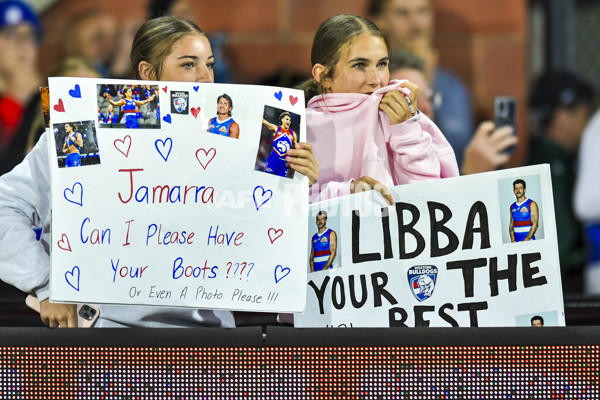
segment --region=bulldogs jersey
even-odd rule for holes
[[[323,269],[329,258],[331,254],[330,245],[330,237],[332,230],[328,229],[321,234],[317,233],[313,235],[312,239],[314,271],[318,271]]]
[[[138,117],[136,110],[135,100],[131,100],[125,99],[126,103],[122,108],[125,115],[126,121],[126,128],[139,128],[139,124],[137,119]]]
[[[520,204],[513,203],[511,207],[511,213],[514,223],[514,229],[515,241],[523,241],[526,237],[530,230],[533,224],[531,220],[531,199],[527,199],[526,201]],[[534,240],[536,236],[532,236],[532,240]]]
[[[283,177],[287,176],[287,163],[285,159],[287,151],[292,147],[293,137],[293,132],[291,129],[285,130],[280,126],[278,126],[273,141],[273,148],[268,160],[265,172],[271,173]]]
[[[101,123],[108,124],[117,123],[118,116],[118,112],[115,112],[109,113],[105,116],[104,114],[100,112],[98,118],[99,122]]]
[[[291,129],[285,130],[280,126],[279,126],[274,137],[273,142],[273,151],[277,154],[280,159],[285,159],[286,154],[287,150],[291,148],[293,140],[293,132]]]
[[[223,121],[219,121],[217,117],[212,117],[209,122],[208,131],[212,133],[224,136],[230,136],[230,131],[229,133],[230,125],[235,121],[230,117]]]

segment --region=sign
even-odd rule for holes
[[[312,204],[308,239],[310,253],[308,282],[306,312],[294,316],[295,325],[302,327],[391,327],[399,326],[466,327],[530,326],[532,316],[542,316],[545,326],[565,326],[552,192],[549,167],[542,165],[398,186],[391,189],[396,205],[388,206],[380,195],[373,191]],[[526,221],[538,220],[535,240],[511,242],[511,218],[513,232],[521,231],[526,235],[534,224]],[[327,251],[336,255],[330,268],[320,270],[314,260]],[[335,240],[336,246],[315,249],[315,239],[319,232]],[[519,179],[526,183],[523,191],[513,183]]]
[[[308,179],[287,167],[280,153],[305,137],[304,101],[302,92],[289,89],[243,85],[107,80],[72,78],[50,78],[50,133],[49,147],[52,193],[51,300],[58,302],[137,304],[257,311],[303,311],[305,304],[305,289],[297,283],[306,281],[307,248],[302,244],[307,234]]]

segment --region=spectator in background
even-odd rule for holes
[[[4,155],[0,160],[0,175],[9,171],[21,162],[27,154],[33,147],[45,130],[45,124],[39,90],[32,98],[26,112],[27,117],[22,120],[11,140]],[[98,78],[99,74],[97,70],[83,59],[70,57],[59,61],[52,69],[49,73],[49,76],[56,77],[64,76]]]
[[[530,97],[530,111],[532,126],[532,135],[528,165],[550,163],[559,252],[564,293],[581,293],[582,285],[581,277],[584,261],[584,248],[582,227],[575,215],[573,205],[574,184],[577,176],[576,167],[577,154],[582,134],[591,114],[594,93],[592,87],[575,74],[564,72],[551,72],[543,75],[534,83]],[[598,209],[598,202],[593,207]],[[598,175],[599,169],[593,173]],[[593,156],[598,158],[598,153]]]
[[[5,156],[7,147],[11,141],[24,116],[29,114],[30,105],[35,98],[39,98],[40,75],[37,69],[38,46],[42,36],[42,29],[39,21],[33,10],[23,2],[12,0],[0,1],[0,160]]]
[[[584,225],[584,238],[586,250],[586,257],[583,276],[584,293],[590,295],[600,295],[600,179],[599,175],[600,169],[600,109],[593,114],[584,130],[580,144],[579,153],[578,168],[574,191],[574,207],[576,215]]]
[[[456,76],[449,71],[438,66],[438,54],[433,45],[433,10],[429,0],[369,0],[367,12],[373,21],[386,35],[390,43],[393,52],[400,48],[408,49],[424,60],[427,81],[432,83],[433,91],[438,94],[437,100],[433,105],[436,118],[436,124],[444,134],[454,150],[459,165],[462,165],[462,158],[473,131],[473,116],[471,95],[466,85]]]
[[[510,127],[495,128],[494,123],[490,121],[485,121],[480,124],[465,150],[460,167],[462,175],[496,170],[506,163],[511,157],[503,150],[517,143],[517,138]],[[419,110],[436,122],[433,104],[435,95],[429,86],[425,73],[425,64],[418,56],[405,49],[398,49],[392,53],[389,63],[390,77],[394,79],[406,79],[416,84],[419,88],[419,94],[418,98]]]
[[[170,15],[193,20],[194,7],[190,0],[148,0],[147,7],[149,20],[161,16]],[[232,83],[230,67],[224,49],[228,39],[227,33],[222,32],[208,34],[209,41],[211,45],[216,60],[220,61],[214,65],[214,81],[217,83]]]
[[[129,61],[129,54],[133,37],[137,29],[143,21],[133,18],[128,18],[118,27],[117,22],[111,13],[95,6],[86,9],[74,15],[68,24],[63,36],[64,49],[67,57],[79,57],[96,68],[102,77],[115,78],[132,78]]]

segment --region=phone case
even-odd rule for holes
[[[494,99],[494,122],[497,129],[503,126],[511,126],[513,129],[513,134],[517,135],[517,106],[515,97],[505,96],[499,96]],[[511,146],[504,150],[505,153],[512,154],[516,151],[516,146]]]

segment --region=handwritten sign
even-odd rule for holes
[[[311,217],[309,223],[309,250],[312,264],[308,279],[306,312],[295,315],[295,325],[303,327],[371,327],[406,326],[465,327],[530,326],[532,316],[542,316],[545,326],[565,326],[551,183],[548,165],[542,165],[393,187],[394,206],[389,207],[373,192],[340,198],[311,205]],[[512,217],[514,230],[529,231],[533,225],[527,221],[538,220],[535,240],[512,242],[509,234]],[[517,193],[512,183],[521,178],[527,187],[523,193]],[[530,202],[535,202],[540,215],[527,214],[533,207]],[[335,256],[330,268],[325,264],[333,252]],[[525,195],[517,201],[516,194]]]
[[[286,167],[285,154],[288,148],[305,137],[303,93],[296,90],[256,86],[63,78],[50,78],[51,128],[49,146],[52,192],[51,301],[135,304],[257,311],[303,311],[305,296],[306,266],[308,254],[303,242],[307,234],[308,184],[306,177]]]

